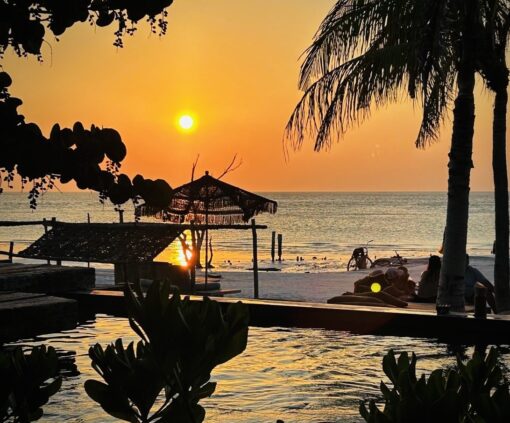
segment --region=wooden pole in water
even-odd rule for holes
[[[259,298],[258,268],[257,247],[257,238],[256,225],[255,218],[251,220],[252,229],[253,251],[253,266],[254,288],[254,298]]]
[[[274,231],[272,231],[271,236],[271,261],[274,262],[275,260],[275,250],[276,232]]]
[[[118,210],[119,216],[119,223],[123,224],[124,222],[123,218],[124,212],[124,210]]]
[[[278,261],[281,262],[282,260],[282,250],[283,236],[282,234],[278,234]]]
[[[14,242],[15,241],[10,241],[9,246],[9,253],[8,258],[11,263],[12,263],[13,259]]]

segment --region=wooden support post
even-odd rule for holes
[[[255,219],[251,220],[252,229],[253,251],[253,266],[254,288],[254,298],[259,298],[258,268],[257,247],[257,236]]]
[[[123,214],[124,216],[124,210],[118,210],[119,216],[119,223],[122,223],[120,224],[124,223]]]
[[[13,259],[14,242],[15,241],[10,241],[9,246],[9,253],[8,258],[11,263],[12,263]]]
[[[196,238],[196,231],[194,227],[194,222],[193,219],[190,223],[191,243],[191,250],[192,254],[190,266],[191,290],[193,294],[195,290],[196,278],[196,268],[198,257],[197,245]]]
[[[127,286],[129,282],[128,279],[128,266],[126,262],[122,263],[123,277],[123,285],[126,286]]]
[[[89,224],[91,223],[90,214],[91,213],[87,213],[87,223]],[[90,268],[90,261],[87,261],[87,267]]]
[[[278,261],[281,262],[282,260],[282,250],[283,236],[282,234],[278,234],[278,238],[277,236],[278,242]]]
[[[487,318],[487,288],[483,285],[477,281],[474,288],[475,293],[474,294],[474,307],[475,305],[474,316],[477,318]]]
[[[272,231],[271,236],[271,261],[274,262],[275,260],[275,250],[276,232],[274,231]]]
[[[43,218],[43,223],[45,234],[48,232],[47,222],[46,218]],[[47,263],[48,265],[51,264],[50,260],[47,260]]]
[[[53,229],[55,222],[56,224],[56,217],[52,217],[51,220],[52,226],[51,226]],[[56,265],[61,265],[61,261],[59,260],[57,260],[56,263]],[[49,260],[46,262],[49,264],[51,264],[51,261]],[[45,225],[45,232],[47,232],[47,229]]]

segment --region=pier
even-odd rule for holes
[[[57,294],[66,291],[89,289],[95,288],[95,269],[91,268],[70,266],[61,266],[41,264],[0,263],[0,291],[23,291],[37,293]]]
[[[420,304],[418,308],[402,308],[343,305],[287,301],[233,298],[214,298],[225,307],[240,300],[249,307],[251,326],[268,327],[295,327],[347,331],[356,334],[434,338],[446,342],[470,344],[491,343],[510,343],[510,316],[491,315],[484,319],[475,318],[471,313],[454,313],[444,316],[437,316],[433,305]],[[127,317],[125,301],[122,292],[105,290],[93,290],[65,293],[66,298],[77,300],[80,307],[92,312],[110,314],[121,317]],[[201,296],[190,296],[191,301],[203,301]]]
[[[0,326],[0,341],[5,342],[33,336],[40,334],[58,332],[76,327],[79,317],[79,309],[77,301],[70,299],[34,293],[12,292],[0,292],[0,319],[2,323]]]

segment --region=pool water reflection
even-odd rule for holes
[[[360,336],[342,332],[306,329],[270,328],[250,328],[248,347],[243,354],[215,369],[213,378],[218,384],[215,394],[201,403],[206,409],[206,422],[274,422],[279,419],[289,422],[363,422],[358,412],[359,401],[368,398],[380,398],[379,381],[385,378],[381,365],[383,355],[391,348],[397,351],[414,351],[418,354],[417,374],[428,373],[436,368],[455,365],[455,354],[460,353],[471,356],[473,349],[447,345],[430,340],[411,338]],[[139,340],[130,328],[127,319],[98,315],[96,319],[69,331],[16,342],[23,345],[38,345],[43,343],[54,346],[59,353],[63,369],[64,381],[61,391],[44,407],[45,414],[41,422],[69,421],[74,422],[113,422],[117,421],[109,416],[86,395],[82,384],[89,378],[100,379],[91,367],[87,349],[96,342],[105,345],[119,337],[123,338],[125,343]],[[501,346],[502,359],[505,364],[510,364],[510,349]]]

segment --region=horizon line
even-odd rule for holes
[[[322,193],[327,194],[344,193],[348,194],[349,193],[443,193],[447,194],[447,190],[265,190],[252,190],[253,192],[266,193]],[[98,192],[90,190],[70,190],[68,191],[56,190],[46,192],[43,194],[99,194]],[[0,199],[2,194],[29,194],[29,191],[4,190],[0,195]],[[494,193],[494,190],[471,190],[470,193]]]

